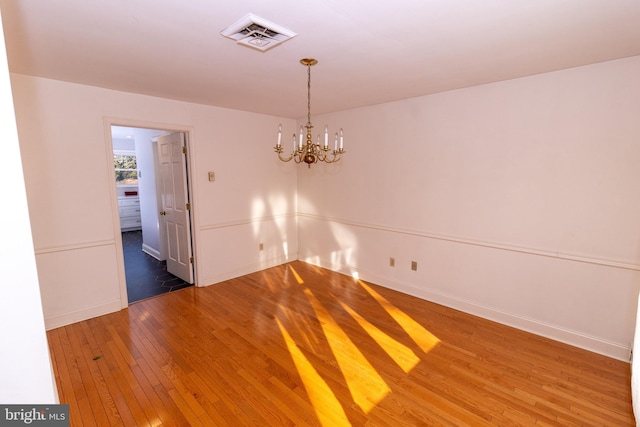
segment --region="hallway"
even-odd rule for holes
[[[166,261],[160,261],[142,251],[142,231],[129,231],[127,232],[122,232],[122,237],[128,298],[128,302],[131,303],[187,287],[191,285],[167,272],[166,267]]]

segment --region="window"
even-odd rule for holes
[[[119,185],[138,185],[138,177],[137,162],[135,154],[114,153],[114,164],[116,184]]]

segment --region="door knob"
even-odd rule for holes
[[[166,211],[160,211],[159,214],[162,215],[166,215]]]

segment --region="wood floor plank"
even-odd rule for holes
[[[474,426],[635,426],[631,404],[629,364],[534,335],[297,261],[203,288],[188,288],[139,302],[122,311],[49,331],[49,347],[61,402],[70,404],[71,425],[254,426]]]
[[[169,393],[170,390],[160,385],[157,385],[153,387],[163,406],[162,419],[164,425],[169,426],[190,426],[189,420],[185,416],[180,409],[175,403]]]
[[[73,345],[76,355],[83,379],[83,383],[87,391],[92,410],[92,416],[97,426],[111,424],[109,406],[102,403],[111,401],[108,389],[105,384],[103,376],[94,360],[94,353],[89,343],[87,335],[81,324],[77,324],[76,327],[70,328],[70,335],[83,336],[82,344],[77,343]]]
[[[58,328],[47,332],[48,343],[51,356],[51,361],[53,366],[54,376],[56,379],[58,395],[61,402],[69,402],[71,409],[78,414],[77,408],[73,408],[76,401],[71,382],[71,378],[66,361],[66,354],[62,347],[60,339],[60,335],[64,332],[64,328]]]
[[[70,417],[73,415],[83,421],[83,425],[95,425],[94,419],[92,415],[91,405],[87,395],[86,389],[82,379],[82,375],[81,368],[78,363],[81,358],[75,354],[73,345],[70,333],[73,329],[73,325],[64,328],[64,332],[60,335],[63,352],[66,355],[65,360],[67,367],[67,371],[69,374],[69,381],[72,386],[72,391],[75,398],[73,402],[75,404],[70,409]]]

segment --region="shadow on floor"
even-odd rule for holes
[[[131,303],[144,299],[187,287],[192,285],[173,275],[167,272],[166,265],[166,261],[160,261],[142,251],[142,231],[129,231],[127,232],[122,232],[122,237],[128,298],[128,302]]]

